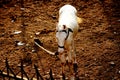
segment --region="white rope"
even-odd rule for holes
[[[48,53],[52,55],[55,55],[55,53],[48,50],[41,46],[36,42],[35,43],[36,45]]]

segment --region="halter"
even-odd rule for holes
[[[65,32],[67,35],[65,39],[66,41],[69,35],[69,32],[73,33],[73,30],[69,28],[68,29],[68,33],[67,30],[61,30],[56,32]],[[62,46],[58,45],[59,48],[64,48],[64,46]]]

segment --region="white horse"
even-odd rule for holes
[[[77,63],[76,58],[76,51],[74,41],[74,39],[78,31],[79,26],[78,23],[77,16],[77,12],[76,8],[71,5],[64,5],[64,6],[60,8],[59,13],[59,20],[56,27],[56,35],[58,46],[58,50],[57,52],[59,57],[61,61],[62,67],[62,72],[64,75],[64,67],[66,63],[67,61],[68,63],[68,67],[69,65],[71,75],[74,75],[74,72],[76,72],[76,67]]]

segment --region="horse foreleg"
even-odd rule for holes
[[[62,80],[65,80],[65,68],[64,70],[65,63],[61,63],[62,69]]]
[[[65,58],[65,54],[59,54],[59,58],[61,62],[62,72],[62,80],[65,80],[65,65],[66,59]]]
[[[79,66],[77,66],[76,53],[76,47],[74,43],[74,40],[72,44],[72,49],[73,49],[72,53],[73,65],[74,72],[76,75],[77,71],[77,67]]]
[[[68,65],[70,72],[70,79],[68,80],[75,80],[74,72],[73,67],[74,69],[73,65],[72,54],[72,47],[70,47],[68,55]]]

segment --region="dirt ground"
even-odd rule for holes
[[[8,58],[10,66],[11,66],[13,70],[17,73],[19,70],[19,68],[17,68],[20,63],[20,59],[22,59],[23,60],[25,65],[26,65],[25,70],[28,74],[30,77],[34,73],[33,69],[32,69],[35,63],[38,67],[39,67],[41,75],[45,76],[46,75],[48,74],[50,68],[52,69],[54,74],[54,78],[56,78],[56,80],[59,80],[60,70],[61,72],[60,60],[59,60],[54,56],[52,56],[48,54],[44,51],[38,48],[35,48],[34,43],[34,38],[36,38],[40,39],[43,44],[43,46],[51,51],[55,52],[57,49],[57,43],[55,37],[55,32],[56,24],[58,20],[58,12],[61,6],[65,4],[71,4],[77,8],[78,12],[78,16],[82,18],[83,19],[83,23],[79,24],[79,31],[77,36],[75,39],[76,48],[77,52],[78,72],[79,79],[82,80],[120,80],[120,10],[119,5],[120,7],[120,1],[118,0],[80,0],[45,0],[25,1],[21,4],[19,0],[15,1],[14,0],[11,2],[2,4],[2,2],[1,1],[0,10],[0,70],[4,69],[5,65],[5,59]],[[66,76],[69,76],[69,72],[66,66]],[[17,44],[21,42],[22,44]]]

